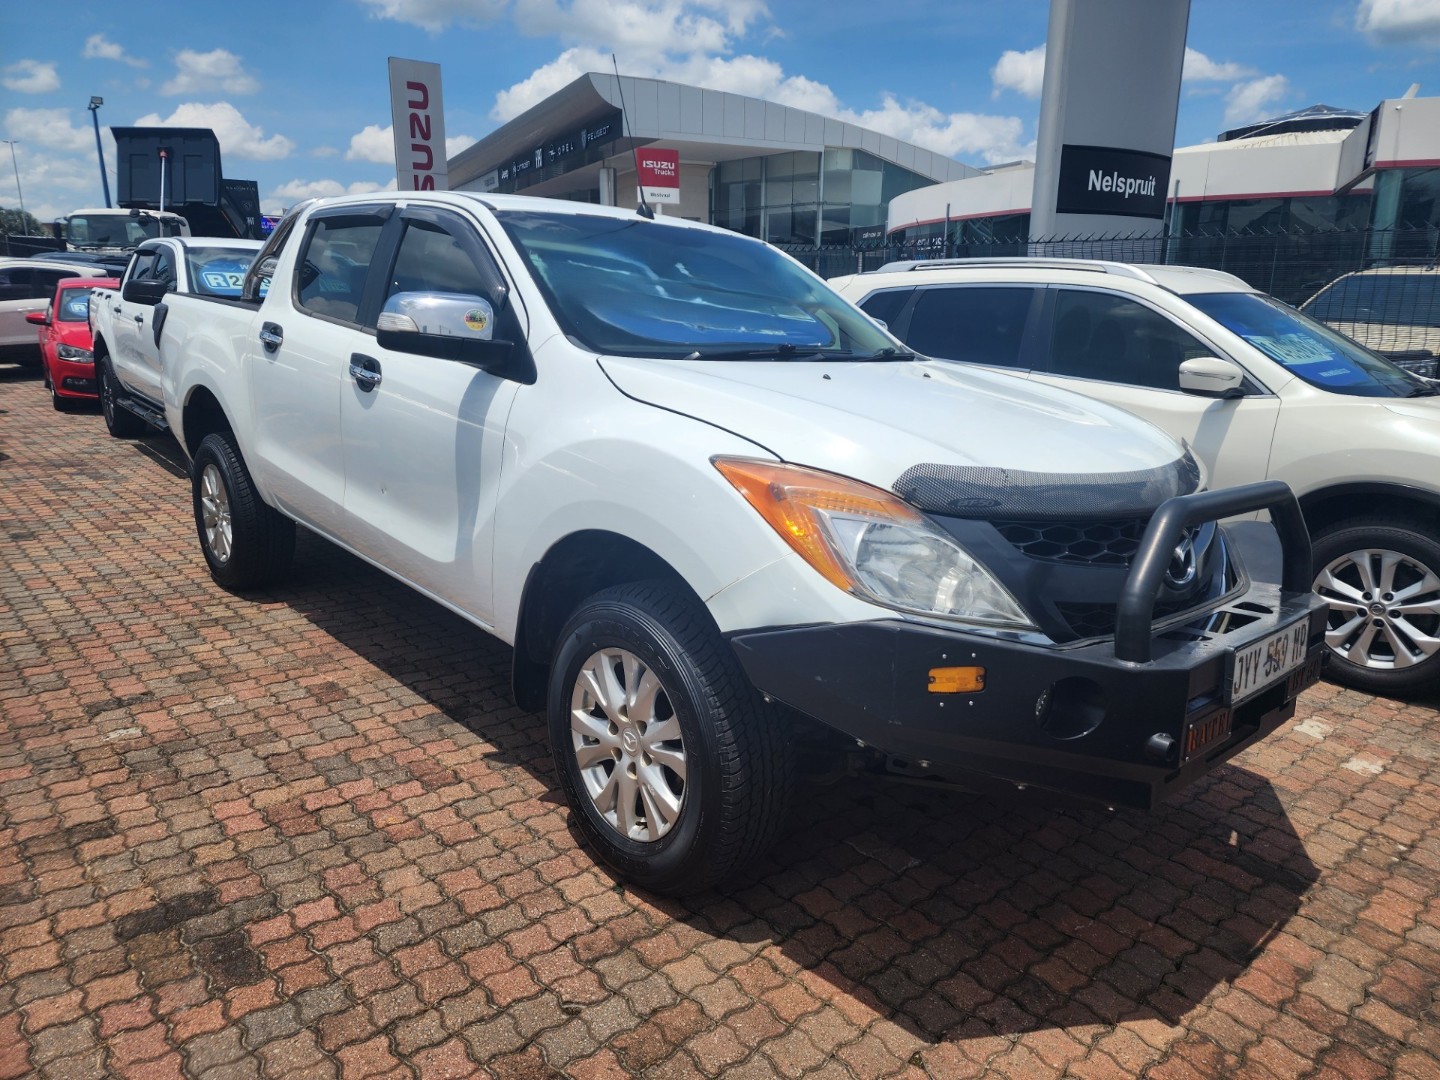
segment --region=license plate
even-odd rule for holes
[[[1301,665],[1306,659],[1309,630],[1309,621],[1308,617],[1233,653],[1228,701],[1232,704],[1239,703],[1273,684]]]

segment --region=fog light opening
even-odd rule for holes
[[[1104,690],[1094,681],[1080,677],[1069,677],[1056,682],[1043,694],[1037,704],[1037,719],[1041,730],[1052,737],[1061,740],[1071,740],[1090,734],[1100,725],[1106,715],[1107,701]]]

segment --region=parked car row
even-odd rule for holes
[[[1279,478],[1295,491],[1312,536],[1314,589],[1330,604],[1326,637],[1332,678],[1377,693],[1416,693],[1440,687],[1440,430],[1440,383],[1418,376],[1225,272],[1196,268],[1022,258],[913,262],[831,281],[832,285],[919,353],[998,371],[1029,382],[1072,390],[1138,414],[1186,443],[1205,465],[1213,488]],[[1375,289],[1375,281],[1410,282],[1420,271],[1394,275],[1369,270],[1337,281],[1330,290]],[[1412,321],[1439,321],[1435,308],[1405,308]],[[1323,311],[1325,292],[1306,305]]]

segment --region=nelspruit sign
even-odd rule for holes
[[[642,197],[648,203],[671,203],[676,204],[680,201],[679,156],[676,150],[648,148],[636,149],[637,181]]]
[[[1064,145],[1062,149],[1055,210],[1062,214],[1091,214],[1159,219],[1164,217],[1171,164],[1171,158],[1167,155],[1111,147]]]
[[[440,65],[433,63],[390,57],[388,63],[398,191],[448,190],[448,168],[446,155]]]

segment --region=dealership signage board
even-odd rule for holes
[[[542,170],[553,167],[555,176],[577,167],[594,158],[595,151],[588,155],[584,153],[598,144],[612,142],[620,133],[620,115],[617,111],[597,120],[593,120],[578,131],[560,136],[505,164],[498,171],[497,184],[512,190],[536,182],[536,176]]]
[[[1172,196],[1170,170],[1191,0],[1051,0],[1030,218],[1030,240],[1102,235],[1161,236],[1167,196]]]
[[[679,151],[646,147],[636,149],[637,181],[645,202],[652,203],[667,203],[678,204],[680,200]]]
[[[1090,214],[1161,219],[1165,214],[1171,162],[1168,155],[1110,147],[1064,145],[1061,152],[1055,211],[1061,214]]]
[[[448,190],[448,167],[446,153],[440,66],[434,63],[390,57],[388,63],[398,191]]]

